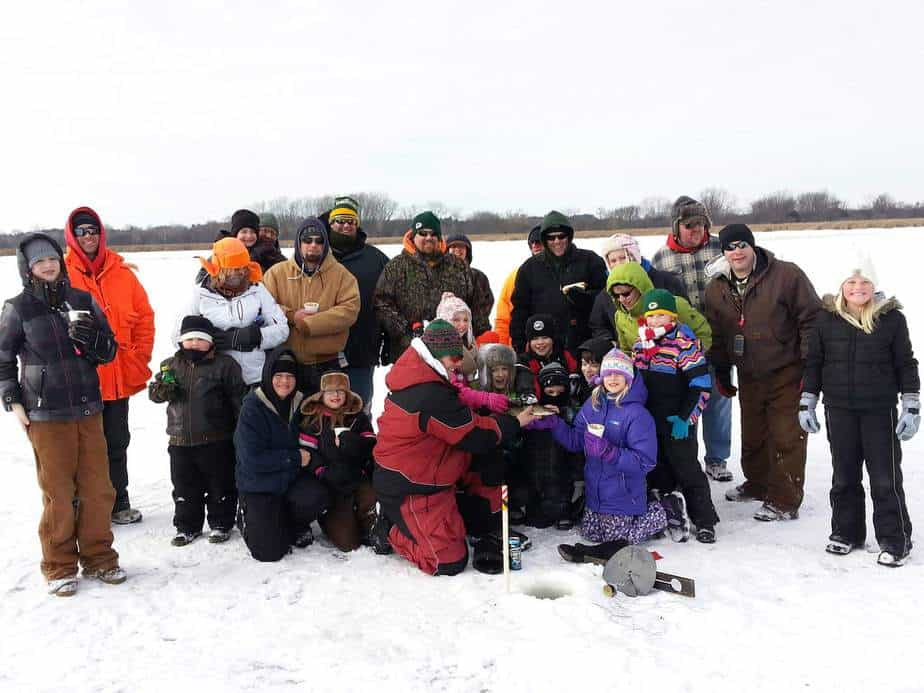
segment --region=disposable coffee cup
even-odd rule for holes
[[[587,430],[593,435],[597,437],[602,438],[604,433],[604,425],[595,423],[587,424]]]
[[[308,313],[313,314],[318,312],[319,308],[319,304],[315,302],[304,302],[304,308]]]
[[[91,315],[90,311],[84,310],[68,310],[67,313],[67,317],[69,322],[73,322],[78,320],[82,317]]]

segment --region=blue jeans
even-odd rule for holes
[[[367,415],[370,411],[373,394],[373,381],[374,367],[347,367],[346,372],[350,380],[351,390],[357,394],[362,398],[364,404],[363,408]]]
[[[731,452],[731,436],[732,400],[724,397],[717,391],[714,371],[712,371],[713,385],[710,397],[702,416],[703,424],[703,436],[705,448],[705,463],[727,462]]]

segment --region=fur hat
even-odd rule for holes
[[[250,270],[250,282],[258,282],[262,280],[262,271],[258,263],[251,261],[248,250],[241,241],[234,237],[227,237],[214,243],[212,249],[212,257],[208,260],[200,257],[199,261],[211,277],[216,277],[221,269],[247,268]]]
[[[319,390],[304,400],[300,408],[302,414],[309,414],[316,410],[317,405],[321,402],[325,391],[343,390],[346,394],[344,405],[338,411],[345,415],[355,414],[362,410],[364,404],[362,398],[356,393],[351,390],[349,378],[346,373],[338,371],[331,371],[321,375]]]
[[[526,326],[526,337],[527,341],[531,340],[537,337],[544,336],[554,339],[556,332],[556,325],[554,316],[550,314],[539,313],[529,317]]]
[[[479,380],[482,389],[489,389],[491,380],[491,373],[494,368],[507,367],[510,372],[510,387],[513,387],[516,362],[516,353],[512,348],[503,344],[494,343],[486,344],[479,349],[479,361],[481,365]]]
[[[675,239],[679,239],[679,228],[682,223],[691,222],[698,220],[702,221],[707,232],[711,229],[712,223],[706,208],[702,203],[688,196],[681,196],[674,203],[672,207],[672,233]]]
[[[538,376],[538,381],[542,389],[554,386],[561,386],[565,387],[567,392],[570,382],[568,373],[560,363],[554,361],[547,364],[540,369]]]
[[[600,376],[602,379],[608,375],[620,374],[626,379],[627,386],[630,387],[634,379],[634,369],[632,359],[618,348],[613,348],[604,356],[601,363]]]
[[[214,336],[214,327],[210,320],[200,315],[187,315],[182,319],[180,333],[177,342],[180,343],[188,339],[201,339],[213,344]]]
[[[260,218],[253,211],[246,209],[239,209],[231,216],[231,235],[236,236],[239,231],[244,228],[250,228],[257,232],[260,225]]]
[[[445,356],[456,357],[462,357],[464,353],[462,339],[453,325],[442,319],[436,319],[425,328],[422,340],[432,355],[438,359]]]
[[[638,241],[630,235],[626,234],[614,234],[603,241],[600,253],[609,268],[609,263],[607,257],[611,252],[619,250],[625,250],[628,260],[634,262],[640,263],[642,257]]]

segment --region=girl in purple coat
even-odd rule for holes
[[[585,558],[605,560],[623,546],[642,542],[664,531],[668,523],[662,503],[647,500],[646,474],[655,467],[657,456],[657,439],[654,420],[645,407],[647,392],[643,380],[636,377],[631,359],[615,347],[601,361],[600,382],[570,426],[558,417],[549,417],[552,421],[539,426],[550,426],[557,443],[574,452],[583,451],[585,455],[584,475],[586,504],[580,532],[584,538],[602,544],[592,547],[561,545],[558,552],[567,560],[582,562]]]

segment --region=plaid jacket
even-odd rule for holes
[[[661,248],[656,252],[651,261],[655,268],[678,276],[685,286],[687,296],[690,302],[697,311],[703,312],[705,308],[705,289],[709,280],[706,275],[705,268],[714,259],[722,254],[721,246],[717,237],[710,235],[708,243],[694,252],[688,253],[676,252],[666,245]]]

